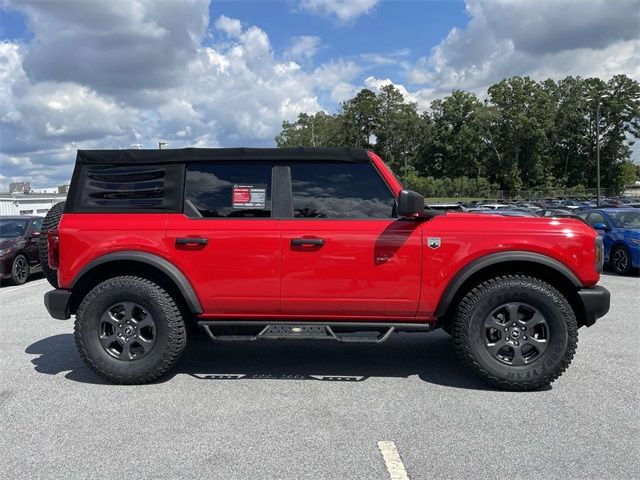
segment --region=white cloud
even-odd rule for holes
[[[231,37],[235,37],[239,36],[242,31],[242,25],[240,20],[227,17],[224,15],[220,15],[214,24],[216,28],[221,30]]]
[[[61,78],[57,75],[42,76],[43,69],[33,51],[40,51],[51,33],[49,29],[34,29],[34,42],[25,45],[9,42],[0,42],[0,119],[2,176],[0,190],[11,180],[27,178],[36,186],[49,186],[68,181],[77,148],[129,148],[130,144],[141,143],[146,148],[155,148],[159,138],[169,142],[172,148],[188,146],[212,147],[221,146],[270,146],[284,119],[292,120],[301,112],[316,112],[322,109],[320,97],[330,103],[345,99],[355,91],[354,79],[360,69],[352,62],[336,61],[307,70],[294,61],[276,54],[266,33],[256,26],[244,27],[229,17],[223,22],[235,40],[219,45],[203,46],[201,40],[179,66],[169,64],[168,68],[173,69],[172,81],[164,85],[140,80],[140,71],[132,72],[128,82],[124,82],[127,72],[118,58],[112,61],[121,71],[108,74],[100,62],[106,61],[107,53],[97,52],[102,58],[95,68],[106,76],[99,79],[87,73],[73,79],[75,51],[88,55],[87,40],[92,37],[107,38],[122,27],[90,16],[77,14],[72,23],[77,46],[66,45],[70,74]],[[47,24],[48,4],[38,11],[38,3],[24,8],[30,23],[32,15],[37,17],[36,25]],[[132,3],[130,13],[137,16],[139,25],[148,24],[144,1],[138,7]],[[120,51],[111,50],[110,55],[125,55]],[[193,19],[184,19],[187,25],[195,24]],[[181,3],[175,3],[176,10],[182,10]]]
[[[334,17],[340,22],[348,22],[364,14],[369,14],[381,0],[301,0],[299,8],[305,11],[316,14],[329,17]]]
[[[610,77],[615,74],[623,73],[640,78],[640,41],[637,36],[640,22],[640,0],[541,0],[534,2],[507,0],[468,0],[466,7],[470,20],[465,28],[453,28],[441,42],[408,73],[409,82],[429,85],[444,93],[458,88],[478,91],[503,78],[515,75],[529,75],[538,79],[550,77],[559,78],[570,75]]]
[[[419,111],[423,111],[429,109],[430,103],[435,99],[439,97],[434,91],[434,89],[426,88],[415,91],[410,91],[402,84],[394,83],[390,78],[382,79],[372,76],[368,76],[364,81],[365,87],[375,92],[379,92],[382,87],[386,85],[393,85],[403,96],[407,101],[416,103]]]
[[[297,60],[310,61],[316,54],[321,46],[321,41],[320,37],[314,36],[306,36],[300,36],[293,38],[289,47],[284,53],[284,56],[293,60]]]
[[[171,1],[135,0],[111,0],[107,2],[91,2],[71,0],[44,2],[37,0],[23,0],[12,6],[26,14],[29,27],[34,36],[25,53],[23,67],[32,81],[68,81],[89,85],[95,90],[110,93],[117,93],[123,90],[162,89],[180,84],[183,77],[184,65],[195,58],[208,24],[208,5],[198,0]]]

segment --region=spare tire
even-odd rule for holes
[[[50,284],[55,288],[59,288],[57,275],[57,271],[50,268],[48,261],[48,230],[57,229],[65,207],[65,202],[60,202],[54,205],[53,205],[44,218],[41,229],[41,235],[39,241],[39,257],[43,273]]]

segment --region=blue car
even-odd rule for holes
[[[615,272],[623,275],[631,273],[633,269],[640,269],[640,209],[630,208],[607,208],[604,209],[581,210],[575,213],[603,236],[605,261],[612,267]]]

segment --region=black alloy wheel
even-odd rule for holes
[[[611,262],[612,266],[616,273],[623,275],[628,274],[631,269],[631,264],[630,257],[629,253],[625,247],[618,245],[613,250],[611,254]]]
[[[133,302],[122,302],[111,306],[102,315],[99,328],[99,335],[100,343],[108,354],[120,360],[133,361],[141,358],[150,352],[155,344],[156,334],[156,323],[151,314],[141,306]]]
[[[537,309],[525,303],[511,302],[502,305],[492,311],[486,318],[484,323],[485,333],[484,344],[490,355],[498,361],[507,365],[516,366],[528,365],[540,358],[546,350],[550,340],[550,331],[546,319]]]
[[[11,277],[14,283],[18,285],[21,285],[25,283],[29,275],[29,265],[27,260],[24,255],[20,254],[15,257],[12,267]]]

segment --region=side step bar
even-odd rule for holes
[[[387,340],[393,332],[426,332],[432,330],[432,326],[428,324],[394,323],[369,323],[347,322],[316,323],[310,322],[295,323],[250,321],[199,321],[198,325],[205,331],[211,340],[216,341],[294,340],[330,340],[347,343],[381,343]]]

